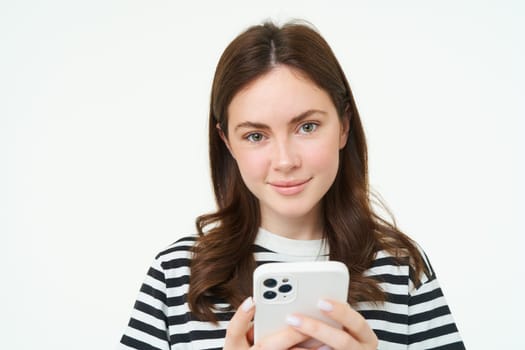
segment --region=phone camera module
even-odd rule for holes
[[[277,285],[277,281],[275,279],[271,278],[270,278],[268,279],[267,279],[263,282],[264,286],[265,286],[269,288],[273,288]]]
[[[277,294],[276,292],[270,291],[266,291],[265,293],[264,291],[263,297],[266,299],[271,300],[275,298],[276,298]]]
[[[278,290],[279,290],[279,292],[283,293],[287,293],[291,291],[292,290],[292,286],[289,284],[284,284],[280,286]]]

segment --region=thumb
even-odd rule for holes
[[[226,331],[225,345],[224,350],[233,349],[248,349],[249,347],[247,335],[251,328],[251,321],[253,318],[255,310],[253,299],[249,296],[240,306],[231,319]]]

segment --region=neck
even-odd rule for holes
[[[270,232],[290,239],[307,240],[321,239],[323,235],[323,225],[319,208],[304,216],[294,218],[278,216],[274,213],[264,212],[261,213],[262,218],[261,227]]]

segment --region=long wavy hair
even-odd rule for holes
[[[213,312],[217,303],[227,303],[235,310],[247,296],[252,295],[252,274],[256,264],[253,254],[253,246],[261,221],[259,204],[257,199],[244,184],[237,165],[219,134],[217,124],[226,134],[228,129],[228,108],[233,98],[240,90],[278,65],[284,65],[300,71],[319,87],[328,93],[341,120],[347,117],[349,124],[348,142],[340,151],[339,169],[334,182],[323,198],[324,237],[328,242],[330,250],[330,260],[345,262],[350,272],[352,281],[347,300],[352,304],[362,301],[383,302],[386,297],[377,280],[363,274],[371,265],[377,252],[381,250],[388,251],[400,261],[408,257],[415,277],[427,272],[421,256],[414,243],[391,223],[383,219],[372,210],[368,178],[366,139],[357,108],[348,81],[330,47],[315,29],[305,23],[288,23],[281,27],[268,23],[251,27],[234,39],[225,50],[217,65],[212,88],[209,118],[209,151],[212,183],[218,208],[216,212],[200,216],[195,221],[200,236],[193,250],[193,258],[191,264],[191,277],[188,301],[193,314],[197,319],[215,322],[218,316]]]

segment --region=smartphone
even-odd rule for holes
[[[254,299],[256,307],[254,322],[254,340],[256,341],[287,326],[285,320],[288,315],[297,313],[320,320],[334,327],[341,328],[341,325],[324,315],[317,307],[318,300],[322,298],[331,299],[343,302],[347,301],[349,282],[349,273],[347,267],[343,263],[334,261],[316,261],[314,262],[300,262],[266,263],[256,268],[253,275],[253,281]],[[314,346],[318,344],[313,339],[300,346]]]

